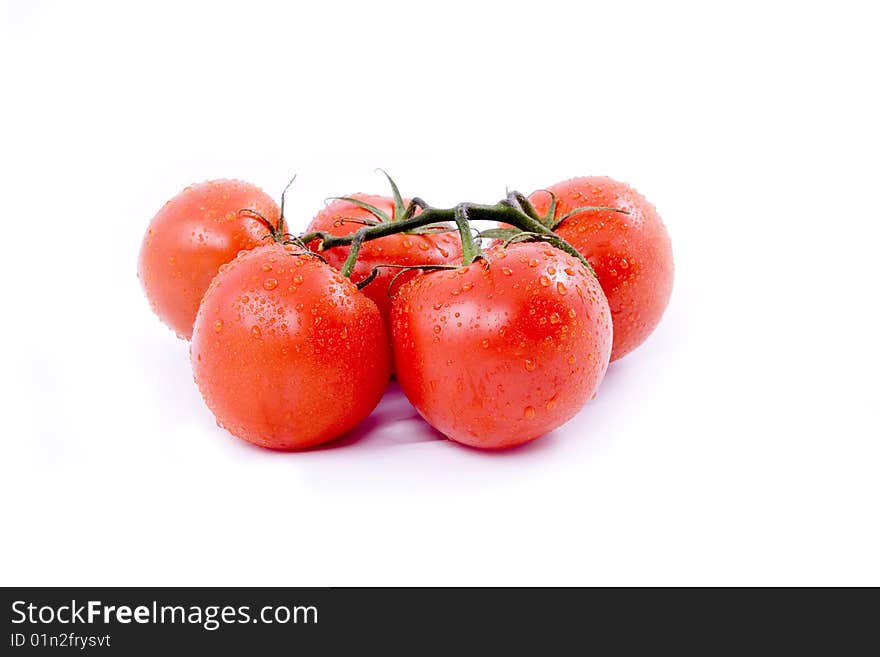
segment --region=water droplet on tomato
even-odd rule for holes
[[[505,267],[503,268],[502,269],[502,273],[507,276],[508,276],[512,275],[512,271],[510,268],[506,267]]]
[[[558,282],[556,288],[557,288],[557,292],[561,295],[566,295],[568,291],[566,287],[562,282]]]
[[[408,249],[412,247],[412,242],[409,238],[405,238],[402,240],[402,244],[404,248]]]
[[[442,303],[440,302],[436,302],[433,304],[433,308],[436,310],[440,310],[442,307]]]
[[[549,286],[551,282],[549,278],[546,276],[542,275],[539,279],[540,284],[545,287]]]
[[[214,324],[214,331],[218,333],[223,330],[222,329],[223,327],[223,323],[222,319],[218,319]]]
[[[547,272],[551,275],[555,275],[557,271],[555,267],[551,265],[547,268]]]
[[[269,278],[263,281],[263,285],[264,289],[268,290],[272,290],[276,288],[278,284],[277,280],[273,278]]]
[[[483,339],[482,342],[482,346],[484,349],[488,348],[490,343],[488,339]]]
[[[558,313],[555,312],[550,315],[549,320],[551,324],[557,324],[561,321],[560,317]]]
[[[253,338],[257,339],[261,339],[262,337],[262,333],[260,328],[258,325],[254,325],[251,330],[251,334]]]
[[[536,362],[534,359],[528,358],[524,360],[524,368],[528,371],[534,371],[536,368]]]
[[[535,417],[535,410],[533,406],[525,406],[523,413],[525,419],[530,420]]]
[[[434,333],[439,334],[441,331],[442,330],[440,325],[435,325],[433,328]]]
[[[262,265],[262,269],[265,273],[266,272],[272,271],[272,265],[268,263],[266,263]]]
[[[473,283],[469,282],[467,282],[463,284],[462,289],[464,291],[468,291],[473,288]]]

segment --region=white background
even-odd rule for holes
[[[5,585],[680,584],[880,584],[878,512],[880,463],[878,127],[877,64],[880,54],[870,3],[561,3],[416,2],[168,4],[3,2],[0,12],[0,129],[2,337],[2,454],[0,581]],[[488,455],[440,440],[394,388],[369,420],[342,444],[307,453],[278,454],[252,447],[218,430],[192,382],[186,346],[152,316],[136,279],[136,256],[146,224],[164,201],[190,182],[219,177],[243,177],[276,194],[296,171],[288,215],[301,228],[331,195],[386,191],[376,167],[388,168],[406,192],[438,205],[499,199],[507,186],[527,192],[575,175],[605,174],[631,182],[657,205],[671,232],[676,261],[676,287],[663,323],[644,346],[611,367],[597,399],[570,423],[524,449]]]

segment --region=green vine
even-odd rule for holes
[[[499,239],[503,241],[502,248],[519,241],[542,241],[576,258],[595,276],[594,270],[583,255],[554,231],[563,221],[578,213],[594,211],[612,211],[628,214],[625,210],[600,206],[587,206],[574,209],[560,218],[556,217],[558,205],[556,197],[550,190],[551,203],[546,215],[541,216],[527,197],[516,191],[509,192],[504,199],[493,205],[461,203],[451,208],[434,208],[417,196],[406,204],[394,180],[383,170],[379,169],[388,179],[392,192],[393,206],[391,214],[369,203],[355,197],[334,197],[330,199],[349,202],[369,212],[375,219],[350,219],[364,227],[345,235],[336,235],[323,231],[314,231],[295,236],[286,232],[283,214],[284,198],[282,193],[282,212],[277,227],[256,211],[247,209],[240,211],[259,220],[269,229],[271,238],[285,244],[294,244],[305,249],[307,245],[317,241],[317,252],[343,246],[351,247],[340,273],[350,278],[364,242],[401,233],[434,234],[458,230],[461,239],[463,266],[468,266],[478,259],[487,260],[481,248],[481,239]],[[363,280],[357,283],[360,289],[374,280],[380,267],[400,268],[398,275],[412,268],[429,270],[455,268],[453,265],[400,266],[394,265],[379,265]],[[494,221],[508,226],[475,232],[471,225],[472,221]]]

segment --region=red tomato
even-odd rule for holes
[[[275,226],[280,214],[277,204],[259,188],[249,183],[233,180],[216,180],[189,186],[165,204],[152,220],[142,243],[138,265],[138,274],[154,312],[182,338],[189,339],[202,297],[221,265],[232,260],[240,250],[248,250],[264,242],[269,231],[257,218],[239,215],[239,210],[247,208],[260,213]]]
[[[611,360],[617,360],[643,343],[658,324],[670,298],[674,273],[672,250],[668,233],[654,206],[630,186],[606,177],[584,177],[567,180],[535,193],[529,198],[543,217],[551,205],[550,191],[557,197],[556,218],[560,218],[577,207],[600,206],[627,210],[630,215],[608,211],[593,211],[578,213],[562,221],[554,230],[586,257],[594,269],[608,300],[614,325],[614,339]]]
[[[459,235],[453,232],[429,235],[399,233],[363,243],[351,279],[356,282],[367,277],[376,265],[385,264],[409,266],[460,263],[461,245]],[[366,220],[376,220],[375,216],[365,209],[349,201],[335,200],[318,213],[310,224],[307,232],[321,231],[336,235],[346,235],[354,232],[365,226],[345,219]],[[389,284],[401,270],[392,268],[382,268],[377,278],[361,290],[377,304],[386,320],[390,311]],[[392,217],[394,204],[391,198],[355,193],[353,197],[376,207]],[[320,252],[336,269],[341,269],[348,255],[350,247],[340,246]],[[401,275],[397,280],[395,288],[418,274],[414,271]],[[314,242],[309,245],[313,250],[317,249],[318,243]]]
[[[455,441],[482,448],[495,449],[521,444],[545,434],[569,420],[594,395],[608,365],[612,339],[611,317],[605,297],[595,277],[575,258],[546,244],[522,243],[487,251],[492,264],[487,269],[481,261],[455,271],[438,271],[419,276],[400,288],[393,301],[391,320],[398,381],[409,400],[430,424]]]
[[[235,435],[260,446],[285,450],[311,447],[339,437],[368,416],[382,396],[390,378],[390,356],[386,326],[375,304],[337,271],[314,257],[274,243],[245,252],[222,268],[205,295],[195,322],[191,351],[195,382],[219,424]]]

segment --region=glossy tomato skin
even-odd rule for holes
[[[255,218],[240,215],[239,210],[246,208],[256,210],[276,226],[279,218],[279,207],[265,192],[250,183],[234,180],[215,180],[189,186],[165,204],[152,220],[142,243],[138,264],[138,274],[154,312],[182,338],[189,339],[200,302],[212,279],[222,265],[232,260],[240,250],[246,250],[265,243],[269,230]]]
[[[612,343],[611,315],[598,282],[578,260],[545,244],[522,243],[487,251],[492,264],[488,269],[479,261],[463,269],[427,273],[402,286],[393,301],[391,320],[398,381],[410,401],[429,423],[451,439],[477,448],[500,449],[528,442],[556,428],[574,416],[595,393],[607,369]]]
[[[590,206],[612,207],[627,210],[629,215],[607,211],[593,211],[576,214],[557,225],[556,232],[584,255],[595,270],[609,303],[614,325],[614,340],[611,361],[619,359],[643,343],[657,326],[668,304],[673,285],[674,269],[671,243],[666,229],[654,206],[630,186],[607,177],[579,177],[556,184],[546,189],[555,194],[558,202],[556,216],[561,217],[577,207]],[[550,194],[542,190],[529,197],[541,216],[545,215],[551,203]]]
[[[337,271],[314,257],[274,243],[245,252],[221,269],[206,293],[196,319],[190,351],[195,381],[219,424],[238,437],[264,447],[285,450],[310,448],[343,435],[368,416],[383,395],[390,376],[390,356],[386,326],[375,304]]]
[[[352,277],[355,282],[367,277],[376,265],[385,264],[410,266],[421,265],[455,264],[461,262],[461,244],[457,233],[443,233],[435,235],[420,235],[400,233],[369,241],[362,246]],[[309,226],[308,231],[322,231],[335,235],[345,235],[355,232],[365,226],[352,222],[343,222],[345,218],[366,219],[376,219],[370,212],[348,201],[335,200],[318,213]],[[383,268],[375,280],[361,290],[376,303],[385,318],[389,316],[391,301],[389,286],[392,280],[399,273],[399,269]],[[351,196],[383,210],[388,216],[392,216],[393,200],[387,197],[357,193]],[[335,268],[341,269],[351,248],[344,246],[321,251],[321,255]],[[402,274],[395,282],[395,291],[403,283],[415,276],[417,272]],[[318,242],[308,245],[315,251],[318,246]]]

